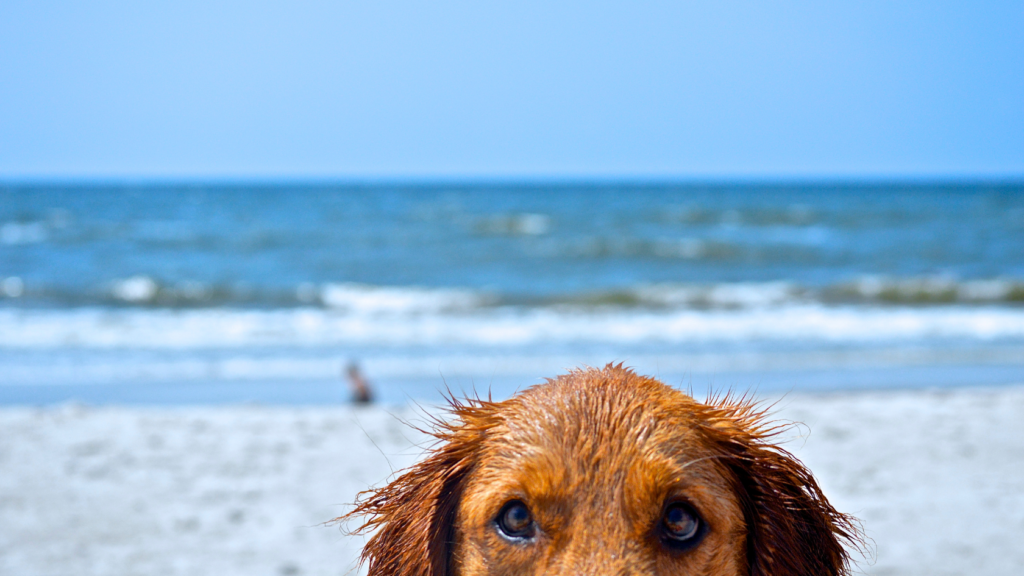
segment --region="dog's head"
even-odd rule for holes
[[[609,364],[602,370],[576,371],[530,389],[506,401],[453,403],[451,421],[439,424],[436,434],[441,441],[426,458],[386,486],[367,493],[350,516],[366,516],[363,530],[376,530],[363,551],[371,576],[667,575],[671,574],[804,576],[845,575],[849,557],[843,543],[856,543],[854,520],[834,510],[811,475],[793,456],[769,442],[778,429],[764,425],[761,414],[750,403],[725,399],[705,405],[655,380]]]

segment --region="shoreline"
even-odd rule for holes
[[[788,394],[824,395],[828,394],[1001,388],[1024,384],[1024,362],[1012,357],[997,363],[966,363],[953,361],[899,365],[855,364],[846,356],[847,364],[798,368],[784,366],[756,369],[741,365],[716,370],[686,369],[666,363],[664,357],[626,357],[626,364],[679,389],[704,397],[708,391],[739,391],[767,397]],[[58,384],[13,381],[0,383],[0,409],[23,407],[57,407],[69,403],[100,407],[225,407],[257,405],[302,408],[341,408],[348,404],[351,393],[347,384],[336,375],[327,378],[267,377],[258,379],[218,377],[187,379],[160,377],[101,381],[54,379]],[[443,402],[446,388],[459,396],[477,394],[502,399],[543,380],[523,373],[522,365],[535,366],[530,373],[560,374],[569,366],[603,366],[608,359],[599,357],[575,364],[561,358],[522,358],[518,365],[508,361],[490,374],[437,372],[428,375],[425,369],[414,375],[386,375],[375,358],[365,362],[375,396],[386,407],[397,410],[413,401],[427,405]],[[344,365],[338,359],[332,365]]]
[[[251,405],[207,406],[91,406],[68,404],[48,407],[0,406],[0,546],[0,572],[16,574],[351,574],[363,538],[343,536],[338,527],[322,524],[343,513],[356,494],[416,461],[425,438],[401,421],[425,422],[421,412],[411,408],[329,406],[321,407]],[[1024,563],[1024,522],[1024,383],[998,387],[809,392],[762,395],[776,418],[803,423],[787,432],[785,448],[807,463],[836,508],[861,518],[876,558],[859,560],[855,571],[875,575],[1016,574]]]

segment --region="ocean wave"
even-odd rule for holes
[[[376,286],[352,283],[328,284],[318,287],[311,285],[302,285],[295,291],[299,300],[308,302],[317,300],[329,308],[367,314],[415,314],[427,312],[447,312],[468,310],[479,307],[487,303],[487,298],[482,294],[467,290]]]
[[[903,341],[952,338],[984,341],[1005,338],[1024,338],[1024,309],[1014,308],[949,306],[938,308],[793,305],[775,307],[727,310],[688,310],[532,308],[498,307],[459,314],[431,313],[396,315],[355,314],[317,308],[265,310],[208,309],[204,310],[118,309],[85,308],[65,310],[0,309],[0,347],[17,348],[73,347],[92,348],[218,348],[268,346],[305,347],[330,346],[507,346],[592,343],[613,345],[672,344],[769,341],[841,343]]]
[[[241,291],[223,287],[211,286],[195,281],[185,281],[172,284],[164,284],[151,277],[143,275],[138,275],[114,281],[106,292],[114,301],[122,304],[173,307],[208,306],[234,303],[259,302],[260,298],[253,298],[251,291]],[[280,303],[280,298],[272,300],[268,299],[268,303]]]
[[[655,284],[618,291],[607,291],[563,298],[560,303],[573,304],[640,306],[704,309],[709,308],[755,308],[799,304],[932,305],[1011,304],[1024,302],[1024,282],[1011,279],[990,279],[959,281],[941,277],[925,277],[901,279],[878,277],[865,277],[852,282],[840,283],[823,287],[812,287],[784,281],[707,284]]]
[[[787,207],[752,207],[740,209],[732,208],[714,210],[714,209],[681,206],[664,210],[660,216],[661,220],[689,225],[762,226],[808,226],[822,221],[822,214],[805,204],[794,204]]]
[[[25,222],[12,221],[0,225],[0,244],[8,245],[31,244],[43,242],[49,237],[49,232],[46,223],[41,221]]]
[[[552,220],[548,215],[535,213],[518,213],[475,218],[472,228],[476,233],[484,235],[517,236],[537,236],[546,234],[551,230]]]
[[[0,297],[15,298],[21,297],[24,293],[24,283],[20,277],[14,276],[4,278],[0,279]]]
[[[124,305],[156,306],[174,308],[207,307],[232,304],[294,307],[311,305],[358,314],[412,314],[463,311],[483,306],[492,301],[487,295],[469,290],[394,286],[378,286],[355,283],[327,283],[323,284],[301,283],[292,291],[281,290],[259,293],[245,286],[241,289],[189,281],[168,285],[144,274],[114,281],[106,292],[114,302]]]
[[[785,282],[767,282],[763,283],[735,283],[711,285],[653,285],[632,290],[638,304],[642,304],[675,308],[753,308],[802,302],[806,300],[806,291],[793,283]]]
[[[594,236],[582,238],[558,239],[530,249],[532,253],[548,258],[564,258],[584,260],[625,259],[644,259],[706,261],[711,262],[736,260],[752,250],[756,252],[755,248],[741,246],[733,242],[706,238],[690,237],[675,238],[669,237],[650,239],[631,237],[613,237]]]
[[[820,291],[820,299],[827,301],[847,301],[851,300],[919,304],[987,302],[1024,302],[1024,282],[1008,279],[986,279],[959,281],[955,279],[942,277],[926,277],[895,279],[876,277],[866,277],[854,282],[841,284],[828,287]]]
[[[393,315],[433,313],[463,313],[474,310],[512,306],[527,308],[560,307],[578,308],[737,309],[773,307],[794,305],[949,306],[1002,305],[1017,306],[1024,303],[1024,281],[1008,278],[958,280],[942,277],[922,277],[902,278],[868,277],[824,286],[810,286],[788,281],[718,283],[714,284],[680,283],[645,284],[626,288],[555,294],[526,295],[452,287],[386,286],[347,282],[335,283],[301,283],[292,288],[260,289],[247,285],[211,284],[191,280],[168,282],[146,275],[137,275],[108,282],[99,289],[79,288],[73,293],[67,287],[51,288],[17,276],[0,277],[0,300],[71,307],[94,305],[176,309],[230,307],[276,308],[317,307],[356,314]]]

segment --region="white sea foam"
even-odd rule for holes
[[[189,349],[259,346],[303,347],[344,345],[405,346],[508,346],[587,343],[622,344],[768,341],[825,343],[907,341],[941,338],[985,340],[1024,337],[1024,309],[956,306],[926,308],[800,305],[774,307],[706,310],[679,309],[667,310],[625,309],[576,310],[571,308],[483,308],[468,312],[426,312],[422,306],[406,306],[406,314],[382,314],[370,304],[357,308],[359,312],[313,308],[266,310],[208,309],[142,309],[0,310],[0,346],[18,349],[55,347]]]
[[[0,243],[7,245],[30,244],[42,242],[48,238],[48,232],[45,222],[8,222],[0,225]]]
[[[829,290],[840,294],[844,293],[870,300],[880,300],[914,302],[956,301],[969,302],[997,302],[1014,299],[1015,293],[1021,292],[1023,287],[1019,281],[1005,278],[996,278],[959,281],[955,278],[939,276],[902,278],[898,279],[873,276],[868,276],[850,284],[833,286]]]
[[[376,286],[353,283],[325,284],[319,291],[319,298],[324,305],[335,309],[367,314],[400,314],[465,310],[481,306],[486,299],[478,293],[466,290]],[[300,300],[309,301],[315,294],[307,284],[298,288],[297,295]]]
[[[112,288],[112,294],[119,299],[128,302],[137,303],[150,301],[155,298],[159,290],[159,286],[156,281],[146,276],[135,276],[127,279],[117,281]]]
[[[4,296],[12,298],[19,298],[24,292],[24,283],[20,277],[12,276],[0,280],[0,296]]]
[[[670,306],[720,307],[759,307],[816,302],[898,302],[912,304],[984,303],[999,303],[1024,299],[1024,285],[1018,280],[1003,278],[964,280],[940,276],[897,278],[866,276],[854,281],[822,287],[812,287],[784,281],[707,284],[658,284],[635,288],[629,292],[641,303]]]
[[[715,307],[762,307],[800,301],[802,292],[793,284],[786,282],[766,282],[764,283],[738,283],[707,285],[655,285],[636,289],[635,294],[641,302],[675,307],[700,305]]]

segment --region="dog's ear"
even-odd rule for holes
[[[709,435],[724,453],[723,463],[732,471],[747,526],[747,556],[751,576],[842,576],[850,573],[850,549],[860,549],[862,542],[857,520],[851,516],[840,513],[829,503],[810,471],[793,455],[771,441],[789,426],[764,423],[765,412],[743,399],[735,400],[727,397],[719,400],[708,425]]]
[[[493,424],[494,404],[476,399],[462,403],[450,399],[452,420],[448,421],[435,420],[433,431],[428,432],[439,440],[438,445],[429,451],[428,456],[382,488],[361,493],[355,509],[335,521],[345,522],[360,516],[366,520],[354,533],[374,532],[361,553],[361,562],[368,562],[368,576],[449,576],[452,572],[450,562],[456,516],[464,481],[477,458],[482,438]]]

